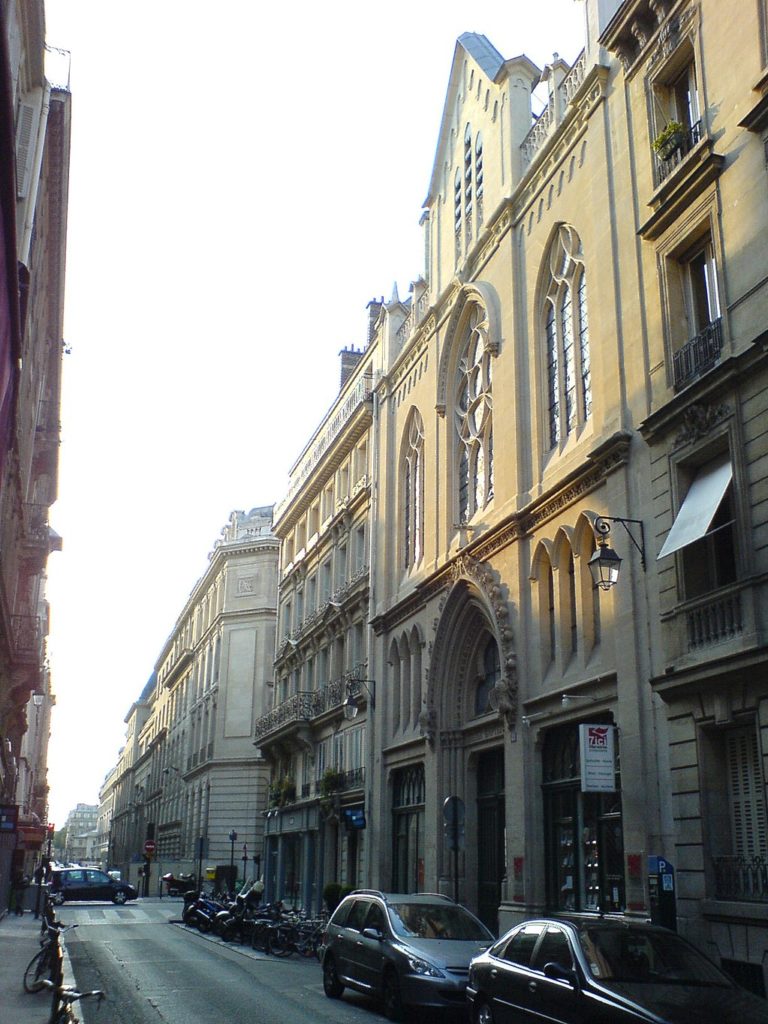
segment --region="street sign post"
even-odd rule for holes
[[[145,856],[149,857],[153,856],[156,850],[156,844],[154,840],[149,839],[144,842],[144,852]]]

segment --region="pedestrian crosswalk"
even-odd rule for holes
[[[181,902],[148,902],[141,901],[120,906],[92,903],[65,904],[57,909],[57,918],[65,924],[76,924],[81,927],[108,925],[156,924],[180,919],[182,907]]]

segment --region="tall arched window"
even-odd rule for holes
[[[475,692],[475,715],[484,715],[492,710],[490,699],[494,688],[501,676],[501,669],[498,645],[493,637],[489,637],[482,651],[482,663]]]
[[[420,563],[423,552],[423,501],[424,479],[424,433],[423,422],[417,411],[413,410],[407,428],[402,463],[403,562],[406,570]]]
[[[584,263],[580,239],[572,228],[563,224],[559,229],[550,249],[549,260],[549,280],[544,305],[544,327],[546,343],[546,360],[549,448],[555,448],[590,417],[592,405],[587,299]]]
[[[457,439],[457,454],[456,461],[459,522],[468,522],[477,511],[485,507],[493,495],[492,365],[490,348],[487,344],[487,323],[483,309],[477,303],[472,307],[467,323],[456,375],[455,408]]]

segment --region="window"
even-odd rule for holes
[[[393,775],[393,835],[394,839],[392,892],[418,892],[424,889],[424,819],[425,785],[424,765],[418,764],[396,771]]]
[[[613,793],[581,793],[579,739],[578,726],[568,725],[550,731],[545,738],[543,755],[544,781],[545,847],[547,879],[547,900],[551,909],[571,911],[620,911],[624,909],[624,877],[623,834],[620,789]]]
[[[483,164],[483,146],[482,135],[478,132],[475,145],[475,164],[477,221],[478,229],[483,222],[484,173]]]
[[[503,959],[516,964],[527,967],[530,963],[531,956],[542,931],[542,925],[526,925],[516,932],[508,942],[505,949],[499,954]]]
[[[498,645],[492,636],[487,641],[483,650],[481,670],[476,687],[474,712],[476,716],[489,713],[492,709],[490,701],[496,683],[500,680],[501,671]]]
[[[548,411],[548,440],[550,449],[556,448],[590,417],[592,409],[589,327],[585,273],[579,236],[568,226],[561,226],[550,250],[549,261],[549,281],[544,304],[544,322]]]
[[[652,110],[651,138],[656,140],[663,131],[679,127],[660,149],[656,147],[656,178],[659,183],[681,162],[692,148],[702,137],[701,105],[695,57],[691,40],[686,38],[678,46],[668,62],[662,67],[651,84]]]
[[[459,521],[465,523],[486,506],[493,496],[494,479],[493,467],[492,376],[491,350],[487,343],[487,322],[483,309],[475,303],[470,309],[456,375],[455,410],[457,441],[457,490]]]
[[[732,465],[729,452],[724,452],[694,470],[686,493],[671,529],[658,556],[658,560],[677,551],[682,551],[682,572],[684,596],[690,600],[724,586],[736,579],[735,521],[732,482]]]
[[[673,375],[675,388],[680,389],[706,372],[717,362],[722,348],[722,337],[716,261],[710,234],[705,236],[677,259],[671,284],[678,293],[671,295],[673,315],[679,305],[684,327],[683,336],[673,340],[673,347],[678,340],[673,355]]]
[[[417,410],[413,410],[407,426],[405,448],[402,465],[403,558],[405,569],[411,568],[421,562],[423,537],[424,444],[424,431],[422,419]]]
[[[568,940],[566,935],[561,929],[554,927],[548,927],[540,942],[531,965],[534,969],[542,971],[547,963],[555,963],[565,969],[573,969],[573,959]]]

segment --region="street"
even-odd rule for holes
[[[66,924],[76,923],[78,928],[67,933],[67,948],[77,985],[82,990],[103,989],[108,999],[98,1008],[95,1003],[80,1003],[79,1013],[85,1024],[277,1024],[288,1022],[379,1024],[383,1019],[379,1007],[363,997],[346,991],[341,1000],[329,1000],[323,993],[319,962],[296,957],[280,960],[200,935],[178,923],[183,905],[181,900],[148,898],[119,907],[104,903],[63,904],[56,916]]]

